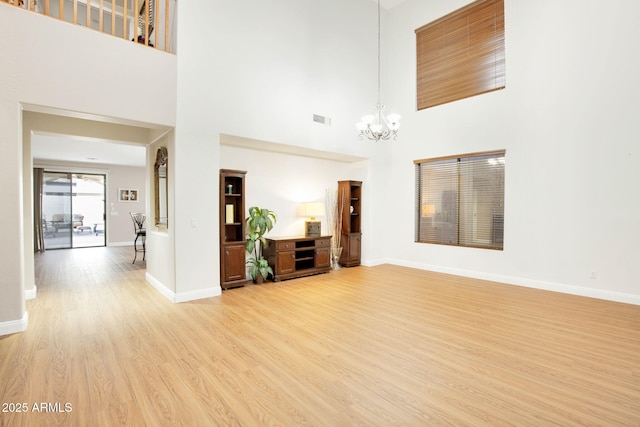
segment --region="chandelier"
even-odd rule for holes
[[[380,0],[378,0],[378,70],[377,104],[375,108],[376,113],[363,116],[356,126],[360,132],[359,139],[362,140],[366,137],[367,139],[375,141],[386,140],[392,138],[396,140],[398,136],[399,123],[401,115],[397,114],[390,114],[386,117],[384,114],[385,105],[380,102],[380,41]]]

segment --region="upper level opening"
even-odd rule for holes
[[[176,53],[176,0],[0,0],[15,6],[71,23],[135,42],[170,53]]]

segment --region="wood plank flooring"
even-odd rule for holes
[[[29,329],[23,333],[0,337],[0,400],[7,411],[10,404],[26,403],[27,413],[1,412],[1,426],[63,425],[68,426],[167,426],[493,426],[502,425],[529,426],[640,426],[640,307],[529,289],[387,265],[345,269],[311,277],[228,290],[220,297],[173,305],[144,281],[144,263],[131,264],[132,248],[93,248],[48,252],[36,256],[38,298],[27,302]]]

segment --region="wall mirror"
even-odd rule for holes
[[[166,147],[160,147],[157,152],[154,170],[155,205],[155,225],[166,229],[168,226],[168,153]]]

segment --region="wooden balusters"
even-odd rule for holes
[[[154,42],[154,46],[158,46],[158,40],[159,34],[158,27],[159,29],[158,21],[158,17],[156,0],[150,0],[154,2],[153,7],[153,18],[154,22],[153,24],[155,40]]]
[[[83,25],[89,28],[127,39],[169,52],[172,31],[170,27],[170,21],[171,7],[169,2],[174,0],[106,0],[106,5],[104,0],[52,0],[17,0],[0,0],[2,2],[31,11],[36,12],[78,25]],[[93,28],[92,22],[96,18],[98,22],[97,28]],[[108,21],[109,15],[111,19],[109,32],[109,21],[105,24],[105,17]],[[84,20],[80,17],[84,8]],[[130,14],[130,6],[133,6]],[[120,24],[121,30],[117,29]]]
[[[102,32],[104,31],[104,18],[103,11],[104,13],[103,6],[103,0],[99,0],[99,31]]]
[[[112,0],[111,7],[111,35],[115,36],[116,34],[116,29],[115,31],[116,25],[116,0]],[[78,0],[73,0],[76,1]]]
[[[24,7],[24,0],[2,0],[3,2],[19,7]]]
[[[143,5],[144,9],[144,24],[145,22],[144,29],[144,42],[147,46],[149,43],[149,1],[145,0]]]
[[[138,40],[138,32],[139,26],[138,22],[139,6],[138,0],[134,0],[134,7],[135,19],[136,21],[134,25],[134,31],[133,40],[136,41]]]
[[[86,0],[86,20],[85,24],[87,28],[92,28],[91,21],[91,0]]]
[[[123,0],[123,22],[122,31],[123,29],[122,37],[127,40],[127,30],[128,24],[127,26],[128,18],[128,2],[127,0]]]
[[[169,47],[169,14],[170,10],[169,5],[169,0],[165,0],[165,47],[165,51],[168,51]]]

